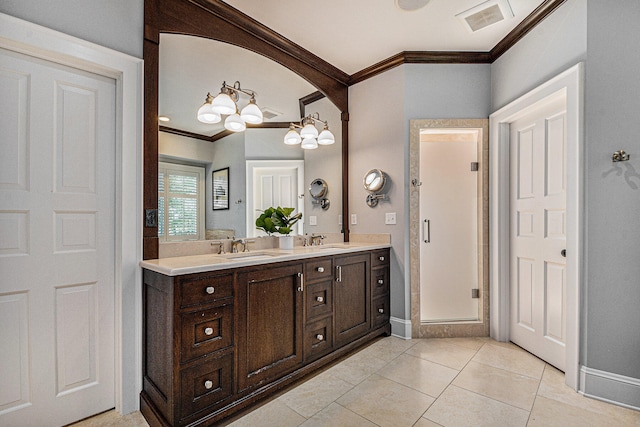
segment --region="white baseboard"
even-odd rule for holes
[[[640,379],[625,376],[582,366],[580,370],[580,390],[585,396],[611,403],[628,408],[636,410],[640,410]]]
[[[392,332],[392,336],[393,336],[407,340],[411,339],[411,320],[407,320],[393,317],[390,317],[391,328]]]

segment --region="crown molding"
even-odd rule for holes
[[[213,142],[235,133],[225,129],[213,135],[209,136],[184,130],[165,126],[158,126],[158,130],[162,132],[209,142]],[[247,124],[247,129],[259,129],[282,128],[288,128],[291,124],[288,122],[266,122],[257,125]]]
[[[399,53],[351,75],[348,81],[350,86],[368,79],[403,64],[491,64],[512,47],[521,39],[567,0],[546,0],[531,13],[494,47],[488,52],[440,51],[407,51]]]
[[[496,60],[512,47],[542,21],[566,1],[567,0],[547,0],[539,6],[497,44],[490,50],[491,63]]]
[[[349,80],[349,85],[355,84],[403,64],[455,64],[490,63],[490,56],[488,52],[469,52],[447,51],[406,51],[395,55],[380,62],[364,69],[352,75]]]

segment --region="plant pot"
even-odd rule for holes
[[[288,235],[281,235],[283,236],[279,236],[279,248],[285,250],[293,250],[294,244],[294,236]]]

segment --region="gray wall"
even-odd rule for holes
[[[349,190],[350,211],[358,215],[358,225],[350,225],[352,233],[390,233],[392,245],[391,278],[391,315],[396,318],[410,320],[409,245],[408,209],[409,201],[409,120],[414,119],[462,118],[486,118],[489,114],[490,88],[490,66],[486,64],[407,64],[350,87]],[[362,186],[362,177],[371,168],[380,168],[389,175],[390,181],[387,188],[388,200],[382,201],[376,208],[369,208],[365,203],[366,192]],[[384,225],[385,212],[396,212],[397,225]]]
[[[635,47],[640,39],[640,3],[636,0],[622,0],[615,3],[593,0],[570,0],[492,65],[492,107],[497,109],[580,61],[586,61],[585,100],[585,230],[584,279],[582,283],[581,365],[591,368],[640,380],[640,334],[637,329],[640,324],[640,261],[640,229],[637,224],[640,206],[640,160],[634,153],[640,153],[640,95],[640,58]],[[638,393],[620,393],[620,385],[599,383],[588,376],[585,392],[638,407]],[[611,162],[611,154],[619,148],[631,153],[631,161],[616,165]]]
[[[0,5],[0,12],[22,19],[92,42],[139,58],[143,57],[143,42],[144,0],[1,0]]]
[[[563,71],[567,69],[586,58],[587,41],[586,37],[587,25],[587,0],[569,0],[555,11],[512,48],[491,65],[491,112],[495,111]]]
[[[586,131],[586,257],[587,275],[585,301],[586,326],[584,362],[588,367],[640,379],[640,229],[638,220],[640,211],[640,106],[640,57],[637,46],[640,39],[640,3],[636,0],[618,0],[613,8],[610,2],[588,1],[586,107],[585,115]],[[615,165],[610,161],[613,151],[624,149],[631,154],[631,161]],[[637,399],[634,406],[640,406]]]
[[[240,237],[246,236],[246,184],[245,133],[236,133],[214,142],[214,155],[211,169],[206,171],[208,184],[207,191],[211,191],[211,182],[212,171],[229,167],[229,210],[219,210],[213,211],[211,204],[206,207],[206,229],[235,229],[235,236]],[[240,199],[242,203],[235,203]]]
[[[329,146],[320,146],[314,150],[304,150],[305,168],[305,208],[304,212],[305,224],[305,233],[340,233],[343,227],[337,222],[342,213],[342,133],[341,112],[326,97],[306,106],[306,114],[312,114],[318,112],[321,119],[328,122],[329,128],[334,135],[336,142]],[[322,178],[327,182],[328,190],[327,197],[330,201],[330,206],[328,210],[324,210],[317,204],[312,203],[313,199],[310,195],[308,189],[311,181],[317,178]],[[310,215],[317,216],[317,226],[310,225],[309,220]],[[299,146],[295,146],[300,150]]]

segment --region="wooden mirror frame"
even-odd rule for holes
[[[144,100],[143,213],[143,259],[158,259],[159,251],[158,227],[146,227],[147,211],[153,216],[158,207],[158,149],[159,51],[160,33],[182,34],[202,37],[224,42],[253,51],[286,67],[302,77],[317,88],[320,94],[310,94],[310,98],[317,100],[325,96],[341,111],[342,131],[342,218],[348,218],[348,87],[349,75],[278,34],[234,8],[218,0],[145,0],[144,33]],[[348,220],[343,222],[344,241],[349,241]]]

